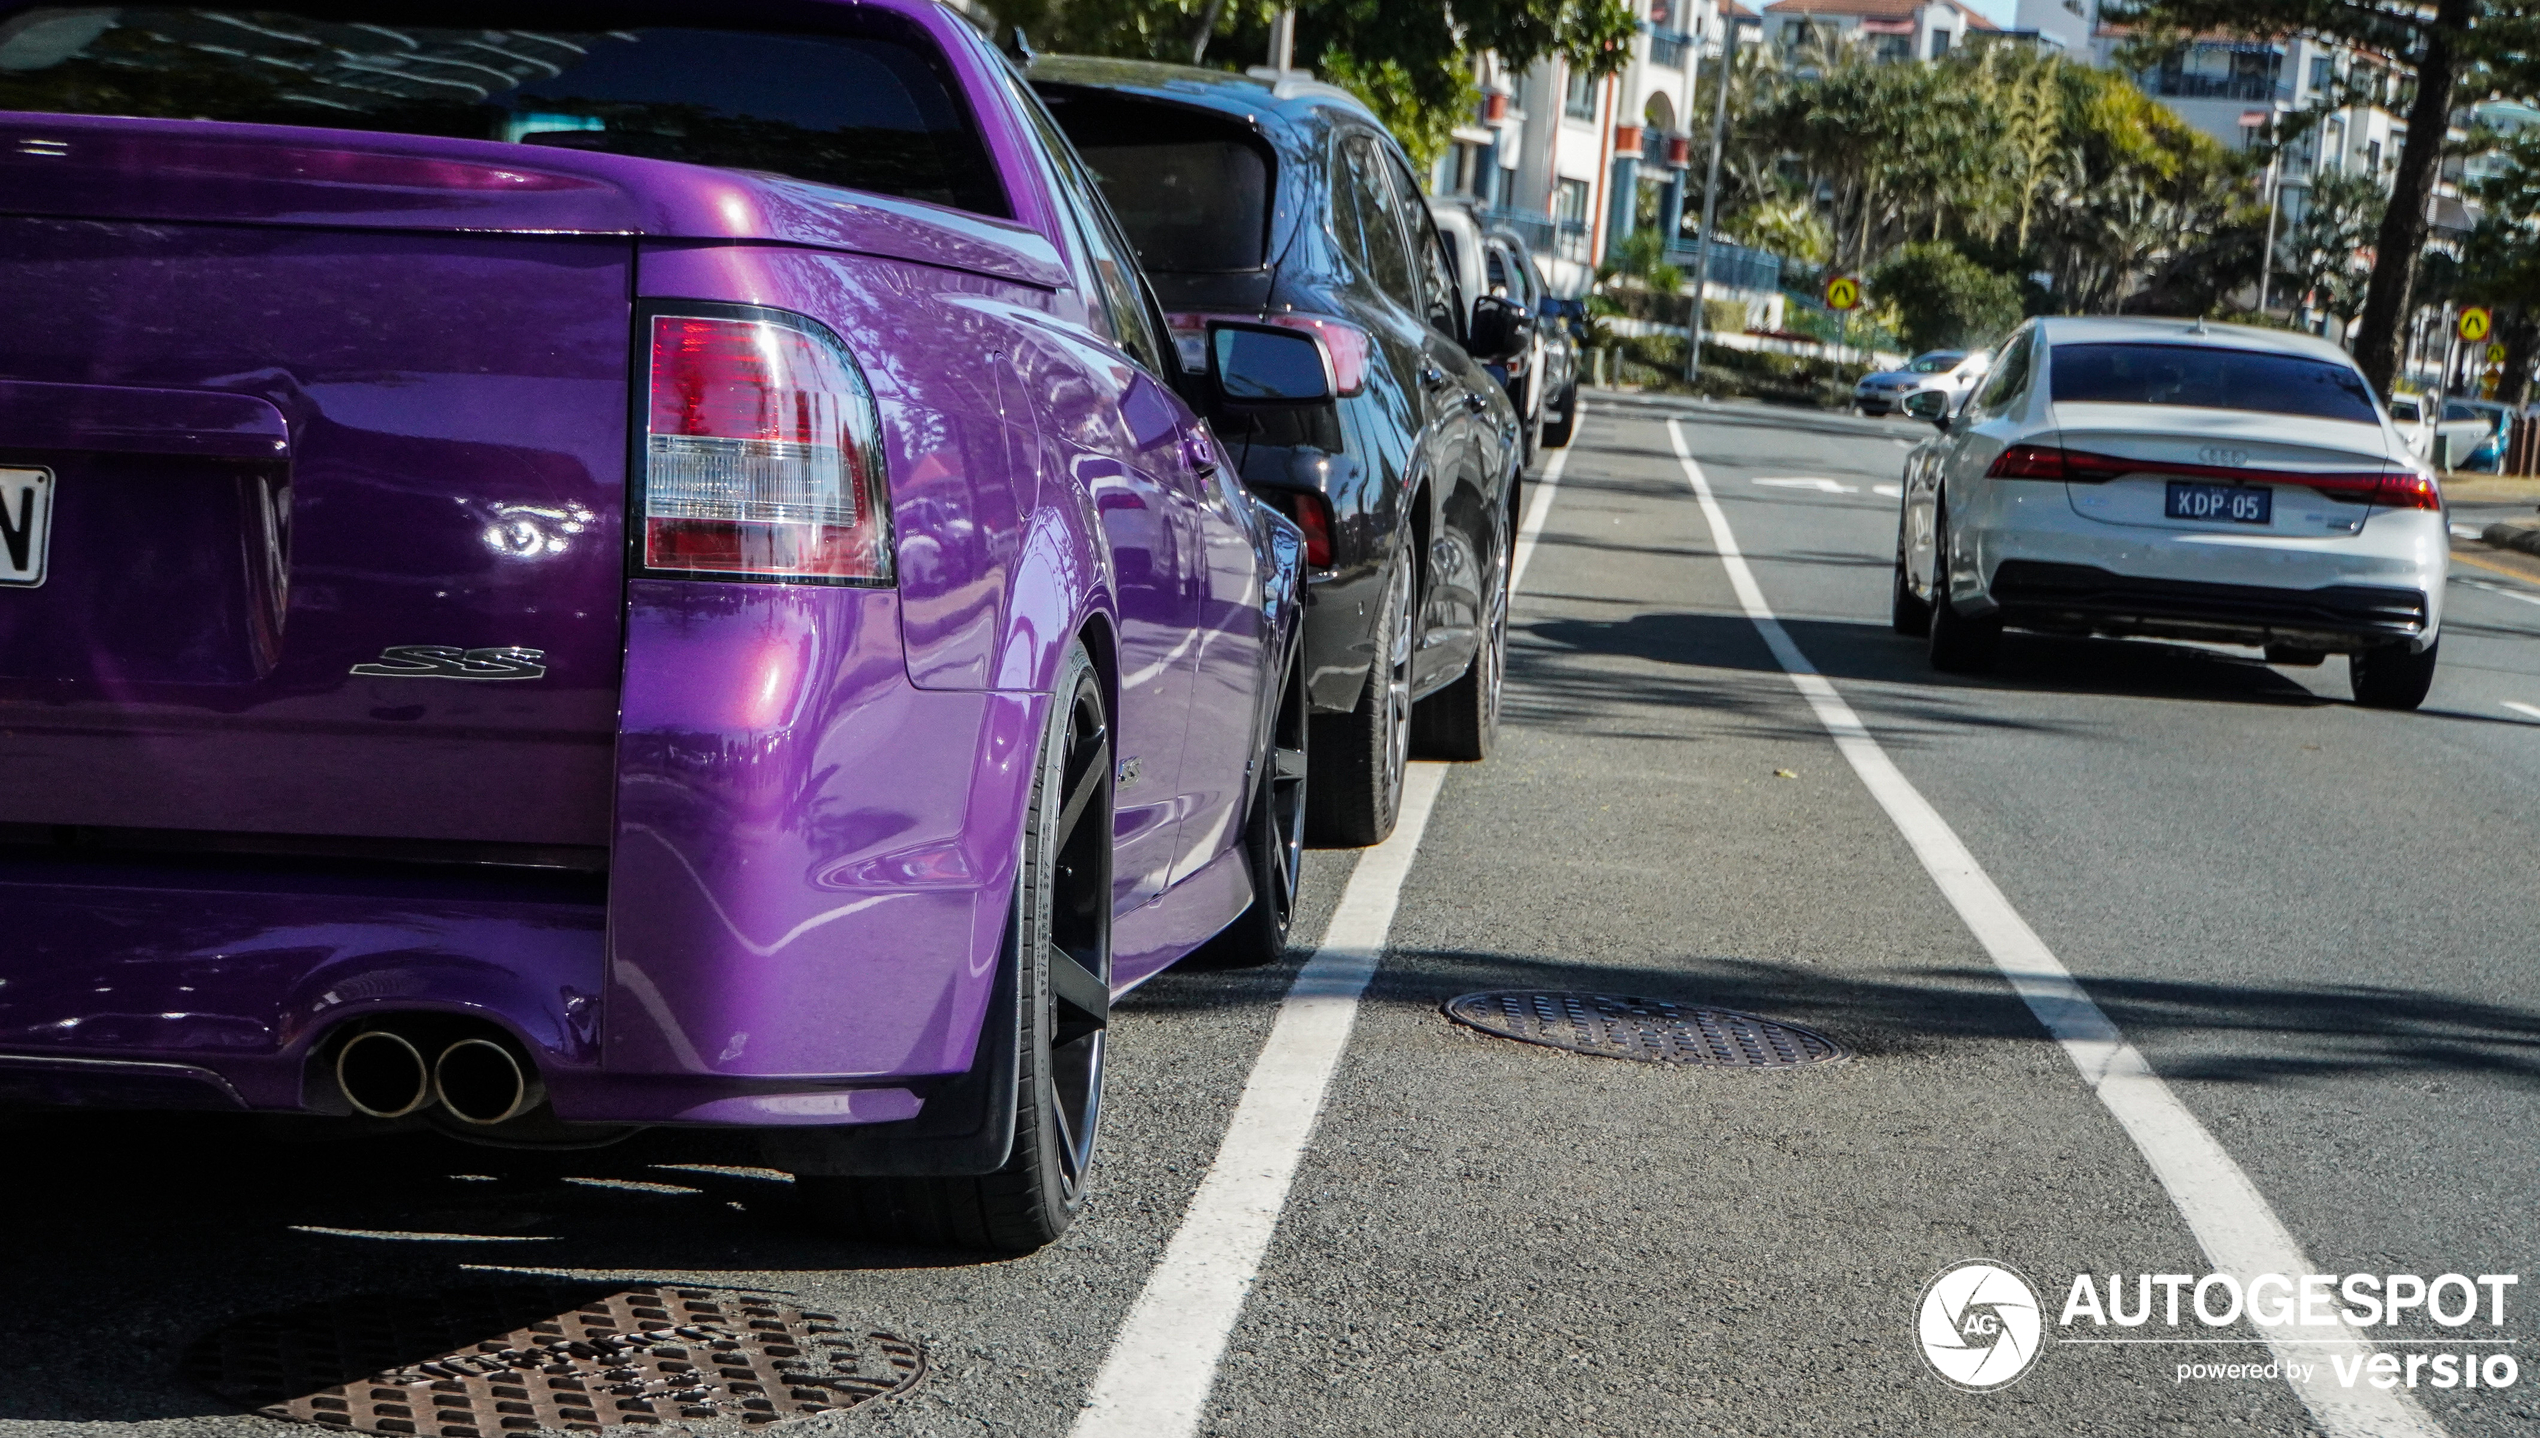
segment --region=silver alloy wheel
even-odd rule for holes
[[[1486,735],[1494,735],[1500,720],[1505,677],[1509,614],[1511,602],[1509,575],[1513,565],[1513,544],[1502,549],[1503,560],[1490,602],[1484,642],[1475,660],[1486,665],[1479,688],[1482,708],[1480,729]]]
[[[1053,859],[1048,899],[1047,962],[1086,971],[1107,991],[1110,978],[1108,922],[1111,746],[1099,693],[1091,684],[1079,684],[1072,698],[1059,768],[1061,793],[1048,842]],[[1060,1182],[1070,1206],[1080,1197],[1091,1163],[1103,1087],[1105,1025],[1054,997],[1039,1029],[1045,1041]]]
[[[1408,556],[1396,571],[1387,597],[1394,619],[1388,662],[1384,790],[1388,796],[1400,793],[1408,754],[1413,704],[1411,694],[1414,652],[1415,587],[1412,573],[1414,565]]]

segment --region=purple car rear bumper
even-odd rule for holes
[[[919,690],[908,683],[893,592],[636,582],[631,587],[612,868],[604,883],[464,872],[444,877],[346,866],[330,872],[211,861],[33,860],[0,865],[0,1102],[325,1112],[333,1096],[312,1052],[345,1021],[369,1014],[445,1012],[494,1021],[529,1048],[563,1121],[768,1125],[878,1122],[914,1116],[928,1078],[966,1069],[980,1028],[1013,882],[1015,822],[1045,699],[1027,694]]]

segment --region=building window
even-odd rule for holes
[[[1565,78],[1564,114],[1570,118],[1593,121],[1596,117],[1595,77],[1580,71],[1570,70]]]
[[[1589,210],[1589,183],[1579,179],[1563,178],[1557,183],[1555,198],[1555,220],[1564,226],[1585,226]]]
[[[2378,140],[2367,142],[2366,150],[2367,174],[2379,175],[2381,168],[2382,143]]]
[[[1950,50],[1953,38],[1951,32],[1945,29],[1933,31],[1929,58],[1936,60],[1943,58]]]
[[[2334,78],[2333,57],[2322,56],[2313,58],[2311,65],[2310,88],[2315,93],[2321,93],[2329,90]]]

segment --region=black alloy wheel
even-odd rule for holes
[[[2356,703],[2368,707],[2405,711],[2418,709],[2428,695],[2438,661],[2439,638],[2420,652],[2411,653],[2403,643],[2354,652],[2349,655],[2350,684]]]
[[[1909,577],[1904,519],[1900,516],[1893,580],[1891,622],[1894,633],[1916,638],[1927,638],[1932,620],[1932,604],[1914,593]]]
[[[1197,967],[1250,968],[1277,962],[1285,956],[1300,882],[1308,797],[1307,708],[1301,645],[1286,669],[1265,749],[1256,763],[1257,778],[1240,841],[1254,896],[1251,905],[1192,958]]]
[[[1485,597],[1482,633],[1464,675],[1417,705],[1415,712],[1415,743],[1424,757],[1464,761],[1486,760],[1495,742],[1504,693],[1513,546],[1503,535],[1496,562],[1487,567],[1489,589]]]
[[[1395,559],[1371,645],[1375,658],[1358,705],[1348,714],[1317,716],[1310,729],[1311,766],[1318,780],[1308,792],[1308,836],[1317,846],[1362,847],[1379,843],[1391,834],[1398,819],[1410,736],[1412,671],[1418,648],[1419,606],[1417,602],[1416,559],[1407,537],[1401,553]]]
[[[1110,905],[1114,765],[1102,687],[1082,643],[1071,646],[1061,671],[1027,811],[1015,905],[1004,958],[1017,972],[1018,1053],[1013,1147],[1004,1167],[978,1177],[797,1177],[797,1194],[823,1219],[871,1240],[1018,1253],[1042,1248],[1065,1232],[1083,1206],[1100,1113],[1110,976]]]
[[[1970,674],[1985,672],[1994,661],[2002,626],[1998,614],[1972,618],[1960,614],[1952,600],[1949,580],[1950,546],[1946,504],[1936,507],[1934,572],[1930,599],[1929,656],[1933,667],[1944,672]]]
[[[1566,387],[1557,404],[1558,418],[1544,424],[1540,441],[1541,448],[1554,449],[1567,448],[1575,434],[1578,406],[1578,388],[1575,380]]]

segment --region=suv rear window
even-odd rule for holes
[[[2108,343],[2057,345],[2052,350],[2052,399],[2058,402],[2121,403],[2190,406],[2294,415],[2366,423],[2379,423],[2372,396],[2360,374],[2348,367],[2325,361],[2213,346]]]
[[[1009,207],[956,83],[930,38],[890,16],[845,21],[854,33],[776,33],[639,23],[640,6],[506,5],[491,28],[466,24],[474,7],[465,5],[307,5],[285,9],[34,7],[0,18],[0,109],[307,126],[516,142],[766,172],[1005,216]]]
[[[1243,127],[1186,107],[1121,99],[1071,86],[1036,86],[1069,139],[1100,181],[1104,197],[1147,270],[1166,273],[1221,273],[1258,270],[1266,264],[1274,168],[1267,147]]]

